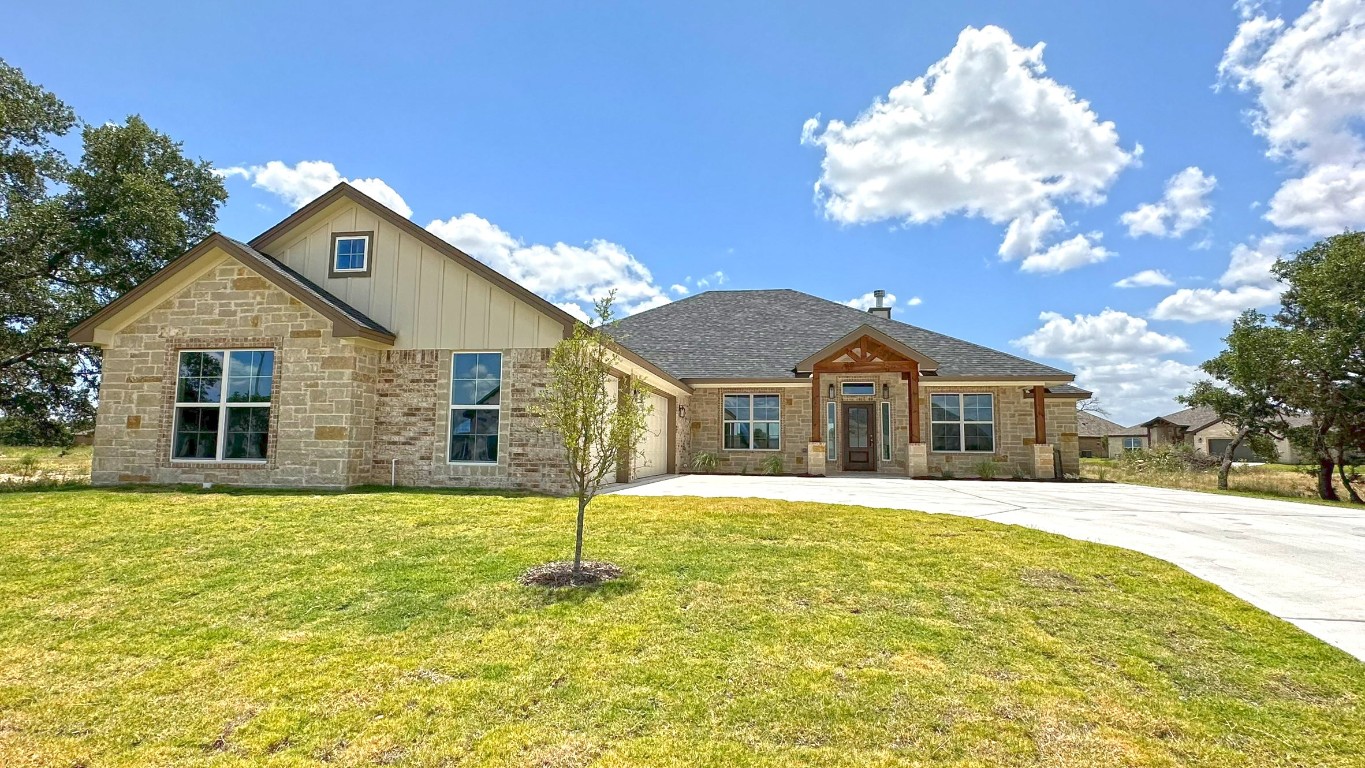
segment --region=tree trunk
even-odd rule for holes
[[[1249,429],[1242,428],[1235,436],[1223,452],[1219,468],[1217,485],[1220,490],[1228,490],[1228,477],[1233,461],[1234,452],[1249,434]]]
[[[578,504],[575,551],[571,579],[575,584],[581,580],[581,567],[584,532],[585,512],[588,500],[580,495]]]
[[[1344,457],[1338,457],[1337,466],[1339,476],[1347,492],[1352,503],[1359,504],[1365,504],[1365,502],[1353,486],[1349,478]]]
[[[1318,473],[1318,491],[1320,499],[1331,501],[1339,501],[1340,499],[1334,487],[1332,474],[1336,463],[1330,455],[1324,454],[1319,454],[1318,461],[1319,466]]]

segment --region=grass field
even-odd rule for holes
[[[531,766],[641,765],[1218,766],[1365,765],[1365,665],[1170,565],[1135,553],[978,520],[874,509],[747,500],[604,497],[589,511],[588,556],[624,565],[626,577],[596,590],[552,592],[515,583],[522,570],[571,551],[572,502],[512,495],[377,491],[334,495],[75,490],[0,495],[0,766],[276,765]]]
[[[66,449],[42,447],[10,446],[0,446],[0,485],[44,481],[51,483],[88,483],[90,478],[92,450],[89,446],[79,446]]]
[[[1083,478],[1190,490],[1309,502],[1331,505],[1336,503],[1319,500],[1316,489],[1316,478],[1297,465],[1269,464],[1246,466],[1234,465],[1229,474],[1229,492],[1217,490],[1217,469],[1194,471],[1130,471],[1125,469],[1121,462],[1111,459],[1083,458],[1081,462],[1081,474]],[[1339,504],[1349,506],[1345,487],[1334,477],[1334,485],[1342,500]],[[1364,490],[1361,483],[1356,483],[1358,490]]]

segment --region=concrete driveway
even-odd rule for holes
[[[1365,511],[1336,507],[1118,484],[995,483],[972,481],[929,481],[893,478],[810,478],[685,475],[660,478],[612,489],[610,493],[647,496],[743,497],[845,504],[971,516],[1034,528],[1083,540],[1124,547],[1167,560],[1365,661]]]

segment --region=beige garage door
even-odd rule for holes
[[[642,456],[637,459],[634,475],[636,479],[667,473],[668,444],[671,437],[668,433],[668,400],[663,396],[651,393],[649,401],[653,407],[648,420],[648,430],[642,446]]]

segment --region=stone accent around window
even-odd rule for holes
[[[93,443],[92,484],[101,485],[124,483],[211,484],[286,487],[346,487],[367,479],[377,352],[331,335],[331,322],[237,261],[228,261],[218,265],[120,331],[104,349],[99,404]],[[272,398],[269,452],[265,463],[176,462],[169,459],[177,353],[182,349],[243,348],[264,347],[276,350],[275,385]],[[355,362],[339,369],[324,369],[323,359],[344,357]]]

